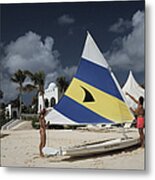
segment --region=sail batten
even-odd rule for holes
[[[55,117],[52,112],[47,115],[46,120],[52,123],[57,124],[87,124],[108,123],[120,123],[132,121],[133,117],[124,100],[121,90],[118,86],[116,78],[114,78],[112,74],[109,70],[109,66],[103,55],[98,48],[95,42],[89,33],[88,33],[84,47],[80,63],[78,69],[71,82],[67,90],[64,95],[58,103],[54,108]]]

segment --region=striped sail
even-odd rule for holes
[[[52,124],[87,124],[110,123],[120,123],[132,121],[133,117],[125,102],[125,101],[118,83],[112,72],[109,69],[108,63],[107,62],[98,48],[96,44],[90,34],[88,32],[80,63],[78,69],[71,82],[67,90],[56,106],[54,108],[46,117],[46,121],[48,121]]]

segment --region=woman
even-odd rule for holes
[[[46,144],[46,126],[45,119],[46,109],[43,109],[40,113],[39,117],[40,129],[40,142],[39,149],[41,158],[42,157],[44,157],[44,155],[42,151],[43,147],[44,148]]]
[[[145,111],[143,107],[144,98],[141,96],[140,95],[139,100],[136,100],[133,96],[126,92],[126,96],[127,95],[137,104],[137,108],[135,110],[132,108],[130,108],[132,112],[133,112],[136,117],[137,123],[137,125],[136,125],[139,131],[141,146],[144,147],[144,134],[143,129],[145,125],[144,122],[145,124],[144,119]]]

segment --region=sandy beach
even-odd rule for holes
[[[1,166],[34,167],[43,167],[66,168],[83,168],[114,169],[133,169],[144,170],[144,148],[138,147],[128,149],[111,153],[104,154],[87,157],[75,158],[60,156],[51,157],[47,157],[41,158],[39,155],[39,151],[38,147],[39,143],[39,130],[35,130],[31,128],[30,124],[27,123],[23,124],[15,129],[11,130],[5,130],[1,132],[3,135],[1,138]],[[122,134],[120,130],[116,130],[110,131],[109,130],[96,132],[83,130],[47,130],[47,146],[57,148],[62,147],[62,148],[71,146],[84,144],[104,140],[109,138],[118,137],[122,137]],[[127,135],[134,137],[138,137],[137,129],[129,129]]]

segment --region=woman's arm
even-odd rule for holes
[[[128,95],[134,102],[138,104],[138,101],[131,95],[127,92],[126,91],[126,95]]]
[[[132,112],[133,113],[135,114],[135,111],[131,106],[130,109]]]

